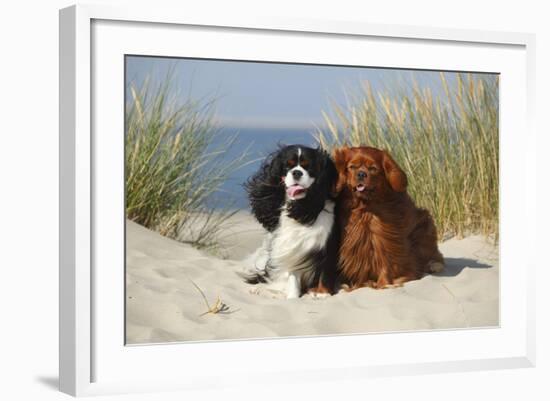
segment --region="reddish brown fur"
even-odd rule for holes
[[[378,288],[401,284],[407,281],[416,279],[429,272],[429,262],[443,262],[443,258],[437,247],[437,234],[433,220],[428,211],[417,207],[406,192],[407,176],[387,152],[369,147],[337,148],[334,153],[334,159],[339,176],[335,191],[338,195],[338,217],[341,228],[341,243],[339,253],[339,273],[343,285],[351,289],[366,286]],[[362,184],[366,188],[362,191],[356,191]]]

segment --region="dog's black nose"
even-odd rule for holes
[[[303,174],[302,171],[298,170],[294,170],[292,173],[293,178],[296,180],[300,179],[300,176],[301,178]]]
[[[367,174],[363,171],[359,171],[357,174],[358,181],[359,180],[364,180],[362,179],[366,178]]]

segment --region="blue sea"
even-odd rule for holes
[[[258,129],[248,128],[222,128],[216,142],[210,144],[214,148],[227,141],[228,137],[235,137],[235,140],[222,157],[224,162],[234,160],[241,156],[243,152],[247,152],[246,161],[256,160],[233,172],[221,186],[218,191],[209,197],[206,204],[222,208],[230,206],[240,209],[245,209],[249,208],[247,197],[243,185],[259,168],[262,161],[268,154],[277,149],[278,144],[284,145],[299,144],[315,147],[319,144],[312,134],[314,130],[297,129],[262,128]]]

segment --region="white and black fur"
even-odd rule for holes
[[[254,270],[244,277],[248,283],[254,284],[286,281],[286,298],[297,298],[309,290],[322,286],[325,290],[333,291],[336,268],[338,245],[338,234],[335,222],[335,202],[331,194],[337,175],[336,169],[328,153],[323,150],[299,145],[283,146],[267,157],[256,174],[251,177],[245,185],[249,197],[252,213],[268,232],[262,246],[253,257]]]

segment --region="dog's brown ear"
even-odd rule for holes
[[[383,151],[383,167],[385,174],[385,176],[391,187],[394,191],[399,192],[405,192],[408,184],[407,176],[404,172],[399,166],[386,151]]]
[[[338,173],[338,177],[336,181],[332,192],[335,196],[339,194],[342,190],[346,184],[347,178],[346,171],[347,173],[347,165],[349,158],[350,149],[347,147],[342,147],[333,149],[333,159],[336,169]]]

